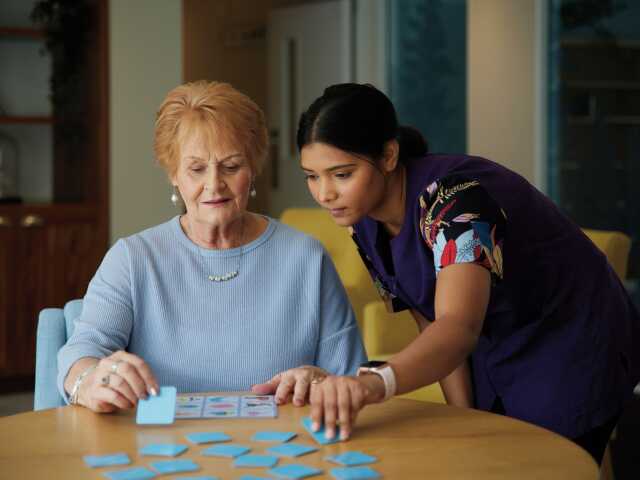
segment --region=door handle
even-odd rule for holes
[[[44,225],[44,220],[41,216],[37,215],[27,215],[21,219],[21,226],[25,228],[27,228],[40,227]]]
[[[0,216],[0,227],[11,227],[12,225],[12,223],[9,217],[5,216]]]

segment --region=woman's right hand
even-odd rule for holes
[[[95,369],[83,380],[78,392],[78,403],[96,412],[107,413],[120,409],[130,409],[135,407],[139,399],[146,399],[149,394],[155,396],[159,390],[158,383],[150,368],[142,358],[124,351],[118,351],[109,356],[99,360]]]

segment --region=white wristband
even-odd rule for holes
[[[397,388],[395,374],[392,368],[388,363],[384,365],[379,367],[361,367],[358,371],[358,375],[366,373],[372,373],[378,375],[383,381],[385,389],[385,393],[384,397],[381,401],[385,401],[393,397],[396,393]]]

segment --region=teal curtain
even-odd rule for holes
[[[390,95],[398,112],[400,122],[417,128],[427,137],[431,152],[465,153],[466,147],[466,0],[391,0],[389,4],[389,30],[390,34],[389,57],[389,85]]]

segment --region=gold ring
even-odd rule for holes
[[[104,386],[108,386],[110,382],[110,374],[107,374],[101,378],[100,383]]]

